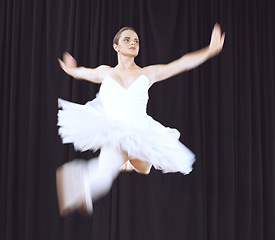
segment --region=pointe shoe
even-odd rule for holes
[[[65,216],[75,211],[77,211],[82,214],[88,216],[92,214],[93,210],[91,193],[89,183],[87,169],[87,165],[85,161],[76,160],[65,164],[60,167],[56,170],[56,181],[58,202],[60,214],[61,216]]]

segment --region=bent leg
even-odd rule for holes
[[[118,175],[121,167],[127,159],[127,153],[108,147],[102,147],[99,158],[89,160],[88,162],[84,160],[75,160],[67,163],[58,168],[56,172],[56,177],[57,191],[60,214],[64,216],[76,210],[88,215],[92,214],[92,208],[93,210],[92,202],[107,194],[111,187],[114,180]]]
[[[112,148],[108,146],[104,146],[101,150],[98,160],[97,165],[92,161],[88,163],[88,175],[91,192],[93,201],[99,200],[98,199],[108,193],[111,188],[113,182],[118,175],[120,171],[120,167],[127,161],[127,154],[120,150]]]
[[[150,170],[152,166],[153,165],[149,163],[138,159],[131,159],[129,160],[130,162],[134,167],[137,172],[144,174],[149,174]]]

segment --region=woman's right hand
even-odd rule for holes
[[[68,74],[70,75],[74,75],[74,73],[77,68],[77,63],[75,59],[67,52],[66,51],[63,55],[63,62],[62,60],[58,58],[59,63],[61,68]]]
[[[106,72],[110,70],[110,66],[102,65],[98,67],[93,69],[91,68],[86,68],[82,66],[77,67],[77,63],[75,59],[67,52],[66,51],[63,55],[63,62],[62,60],[58,58],[59,63],[61,68],[69,75],[76,79],[81,80],[86,80],[95,83],[101,83],[101,81],[106,74]]]

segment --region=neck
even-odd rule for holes
[[[134,57],[128,56],[124,56],[120,54],[118,54],[118,63],[116,67],[117,68],[121,70],[129,70],[137,67],[136,63],[134,61]]]

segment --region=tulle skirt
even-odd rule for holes
[[[165,173],[170,172],[180,172],[184,174],[189,174],[192,170],[192,166],[195,160],[194,154],[179,141],[180,134],[178,130],[166,127],[147,115],[142,119],[141,124],[132,124],[112,118],[105,113],[104,108],[99,98],[93,100],[88,102],[84,105],[74,103],[59,99],[58,101],[60,110],[58,112],[58,119],[59,133],[62,139],[63,143],[72,143],[75,149],[81,151],[92,150],[96,151],[105,145],[120,149],[128,153],[129,158],[137,159],[151,163],[157,169],[161,170]]]

